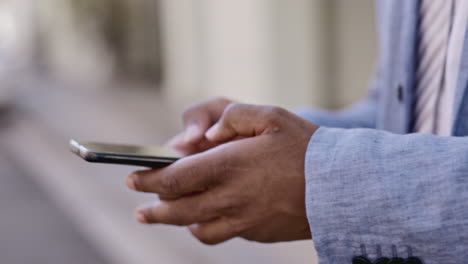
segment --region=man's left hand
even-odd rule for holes
[[[318,127],[281,108],[236,104],[232,104],[225,109],[222,118],[205,134],[208,140],[218,143],[225,143],[207,151],[184,158],[165,169],[138,171],[128,176],[127,183],[130,189],[158,194],[162,200],[152,205],[137,210],[137,218],[140,222],[150,224],[157,223],[184,226],[188,226],[193,235],[206,244],[217,244],[235,237],[239,237],[262,242],[290,241],[310,238],[311,234],[306,216],[304,162],[308,142]]]

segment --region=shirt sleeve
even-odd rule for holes
[[[376,128],[376,99],[372,96],[365,99],[349,108],[338,111],[329,111],[318,109],[313,109],[309,108],[305,109],[299,109],[295,111],[296,114],[308,121],[321,126],[340,128]]]
[[[353,257],[366,254],[372,261],[381,256],[392,257],[396,254],[404,259],[410,255],[418,257],[426,264],[449,264],[464,263],[468,254],[468,137],[442,137],[418,134],[398,135],[372,129],[343,129],[322,127],[311,138],[306,155],[306,202],[308,218],[316,247],[321,263],[350,263]]]

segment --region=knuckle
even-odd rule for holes
[[[245,220],[239,220],[231,222],[231,227],[232,231],[235,236],[240,236],[248,231],[251,225]]]
[[[277,115],[280,116],[286,115],[287,111],[288,112],[286,109],[279,107],[272,107],[272,110],[271,111]]]
[[[212,234],[201,230],[201,231],[196,232],[194,235],[200,242],[206,245],[215,245],[220,243],[219,239],[218,239]]]
[[[164,204],[158,205],[160,206],[155,206],[148,210],[146,214],[147,218],[147,220],[151,223],[158,223],[175,225],[179,225],[179,218],[175,215],[174,214],[173,210],[170,210],[169,206],[163,203]]]
[[[161,178],[161,184],[160,182],[161,187],[161,191],[164,196],[164,194],[168,195],[175,194],[179,192],[181,185],[180,178],[175,175],[167,174],[162,177]]]
[[[160,218],[160,222],[166,224],[168,224],[178,226],[185,226],[187,221],[186,220],[183,216],[174,210],[173,211],[170,207],[164,214],[161,214]]]
[[[156,210],[153,207],[145,211],[144,215],[147,222],[150,223],[158,223],[160,220],[160,218]]]
[[[272,106],[268,106],[265,108],[265,112],[269,115],[277,117],[285,115],[287,111],[284,109],[280,107]]]
[[[143,186],[145,185],[142,182],[142,176],[141,178],[138,174],[134,173],[135,174],[130,175],[130,180],[133,186],[136,191],[143,191],[145,190]]]
[[[226,108],[224,114],[228,116],[233,115],[234,115],[240,111],[243,107],[243,105],[238,103],[230,103]]]
[[[220,208],[223,214],[228,215],[236,215],[239,209],[240,202],[238,199],[231,197],[227,197],[223,198],[220,198]]]
[[[266,107],[264,111],[265,115],[265,121],[270,124],[275,124],[279,122],[280,117],[284,116],[286,114],[286,110],[282,108],[278,107]]]

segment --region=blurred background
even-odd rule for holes
[[[313,243],[309,241],[264,245],[236,239],[215,247],[200,245],[185,229],[159,226],[144,227],[134,222],[133,211],[137,205],[155,198],[150,195],[135,194],[124,187],[124,178],[133,168],[106,165],[86,164],[68,152],[68,139],[144,144],[161,144],[181,129],[180,114],[185,107],[195,102],[215,96],[225,96],[243,102],[278,105],[292,109],[305,106],[335,109],[348,105],[365,96],[376,53],[373,0],[365,0],[60,0],[0,0],[0,263],[24,263],[205,263],[316,263]]]

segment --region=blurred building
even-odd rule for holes
[[[112,78],[117,76],[159,82],[170,100],[185,104],[214,95],[226,95],[240,100],[289,106],[312,105],[336,108],[349,104],[365,94],[376,51],[372,0],[351,1],[297,0],[293,1],[275,0],[238,1],[214,0],[189,1],[149,0],[130,1],[126,0],[72,1],[44,0],[38,5],[41,54],[54,71],[70,71],[72,75],[83,74],[89,78]]]
[[[33,171],[29,177],[56,203],[57,207],[73,219],[73,224],[110,263],[311,263],[315,255],[310,241],[270,245],[263,245],[237,240],[215,247],[206,247],[193,240],[185,230],[171,227],[142,227],[133,221],[132,211],[135,206],[154,197],[134,194],[124,189],[123,180],[131,168],[85,164],[67,152],[67,139],[72,138],[146,144],[159,144],[180,130],[179,113],[189,104],[214,96],[226,96],[239,101],[284,106],[290,108],[305,106],[333,108],[343,107],[365,96],[376,53],[373,0],[320,0],[100,0],[0,0],[0,105],[12,104],[19,109],[11,125],[0,124],[0,145],[28,171]]]

